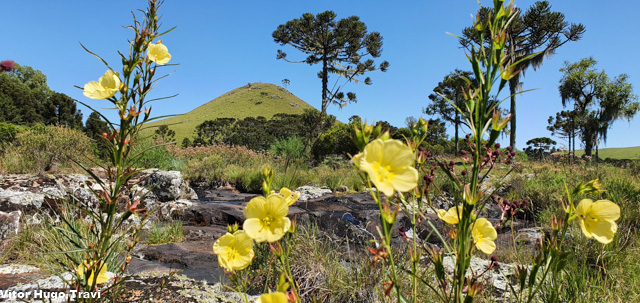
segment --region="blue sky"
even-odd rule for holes
[[[382,59],[391,62],[387,73],[375,72],[370,74],[374,85],[348,84],[345,90],[357,92],[358,103],[349,105],[342,110],[332,106],[328,111],[344,121],[354,114],[370,120],[385,120],[402,127],[407,116],[424,116],[421,109],[429,103],[427,96],[442,78],[455,68],[471,69],[457,40],[445,32],[460,33],[461,29],[471,24],[471,16],[479,8],[476,0],[434,1],[277,1],[187,1],[167,0],[161,9],[163,28],[178,27],[162,39],[173,57],[172,62],[180,65],[163,69],[174,74],[160,82],[154,93],[156,97],[179,94],[176,98],[160,101],[153,105],[153,115],[160,115],[185,113],[228,91],[251,82],[268,82],[280,85],[283,78],[290,79],[289,91],[316,107],[320,106],[321,82],[316,76],[320,66],[287,63],[276,59],[276,50],[282,47],[273,42],[271,35],[278,25],[309,12],[314,14],[327,10],[334,10],[339,19],[357,14],[370,30],[380,32],[384,40]],[[103,101],[89,100],[74,86],[97,80],[106,70],[102,63],[83,51],[79,42],[103,57],[113,66],[118,66],[120,60],[116,51],[126,51],[131,31],[121,27],[131,23],[131,11],[146,6],[146,1],[138,0],[100,2],[68,0],[64,1],[5,1],[2,6],[0,59],[10,59],[43,71],[52,89],[98,107],[109,106]],[[559,71],[565,60],[573,62],[592,55],[611,78],[622,73],[628,73],[637,94],[640,89],[640,77],[638,56],[640,23],[636,22],[640,1],[551,1],[554,10],[564,12],[567,22],[582,23],[586,26],[586,33],[581,41],[567,43],[536,72],[529,70],[523,80],[525,89],[538,89],[518,97],[518,148],[526,147],[525,142],[531,138],[551,135],[546,129],[548,117],[563,109],[557,87],[562,75]],[[640,146],[640,122],[637,118],[630,123],[618,120],[610,131],[606,147]],[[302,54],[285,47],[290,59],[303,58]],[[516,5],[524,10],[536,1],[516,1]],[[493,1],[481,1],[484,5],[491,6]],[[85,118],[89,115],[88,109],[82,108]],[[567,143],[556,138],[560,146]]]

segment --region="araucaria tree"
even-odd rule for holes
[[[502,72],[511,73],[518,71],[509,81],[510,105],[511,120],[510,125],[510,146],[515,149],[516,139],[516,93],[523,88],[519,78],[524,77],[526,69],[531,67],[535,70],[543,64],[545,58],[555,53],[556,49],[568,42],[580,40],[585,31],[585,27],[581,24],[568,24],[563,13],[551,11],[551,6],[548,1],[537,1],[523,14],[516,8],[516,15],[504,32],[498,33],[506,37],[506,66],[514,66],[512,70]],[[469,48],[469,40],[478,42],[478,31],[472,27],[463,29],[464,39],[461,39],[461,43],[464,47]],[[477,15],[478,21],[485,20],[489,13],[488,9],[482,8]],[[483,37],[492,37],[487,34]],[[490,44],[491,41],[484,41]]]
[[[464,90],[469,86],[465,79],[475,82],[471,72],[458,70],[457,69],[449,74],[433,89],[433,93],[428,96],[432,103],[424,108],[424,112],[429,115],[437,115],[447,122],[453,125],[455,129],[455,148],[456,154],[459,150],[459,146],[458,142],[459,136],[459,126],[466,125],[465,118],[460,116],[460,112],[455,108],[465,108],[465,103]]]
[[[565,66],[559,70],[563,73],[559,88],[563,106],[567,106],[571,102],[573,102],[575,113],[573,124],[580,130],[585,149],[585,154],[591,156],[594,143],[597,150],[598,144],[601,139],[606,143],[608,129],[612,126],[613,122],[623,118],[629,120],[638,112],[639,103],[635,101],[637,97],[632,93],[632,85],[627,82],[628,75],[622,74],[610,80],[604,71],[598,71],[595,67],[597,61],[592,58],[586,58],[574,63],[565,62]]]
[[[279,25],[272,35],[275,42],[283,46],[289,45],[307,55],[306,59],[299,61],[289,61],[284,51],[278,49],[277,58],[288,62],[305,63],[310,65],[321,64],[322,67],[318,75],[322,82],[322,96],[321,113],[316,122],[322,121],[322,116],[326,114],[328,103],[336,104],[342,108],[350,102],[356,102],[356,94],[352,92],[344,93],[341,88],[347,83],[360,81],[358,77],[375,70],[385,71],[389,65],[386,60],[376,66],[373,58],[380,57],[382,49],[382,36],[377,32],[368,32],[366,26],[356,15],[336,21],[336,14],[332,11],[326,11],[315,15],[306,12],[300,18],[291,20],[284,24]],[[338,76],[334,85],[329,89],[329,74],[333,74]],[[371,84],[371,79],[367,77],[362,81],[367,85]],[[343,82],[339,82],[343,76]]]

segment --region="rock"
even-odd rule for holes
[[[158,205],[154,207],[154,209],[162,219],[169,220],[179,219],[183,217],[185,212],[192,206],[195,204],[192,201],[183,199],[167,202]]]
[[[304,186],[298,188],[294,191],[296,191],[300,192],[300,196],[298,200],[299,201],[304,201],[321,198],[324,197],[333,195],[333,192],[327,187]]]
[[[478,280],[493,286],[493,290],[496,294],[500,295],[508,293],[510,280],[515,274],[515,265],[504,263],[499,263],[499,267],[487,270],[491,261],[472,256],[470,262],[469,269],[467,272],[467,277],[471,277],[471,273],[484,273]],[[455,267],[455,256],[445,256],[443,259],[443,264],[448,274],[452,274]]]
[[[182,199],[188,199],[197,200],[198,198],[195,192],[189,185],[187,181],[183,180],[180,171],[161,171],[157,170],[149,175],[144,181],[144,185],[152,191],[158,198],[159,202],[164,202]]]
[[[181,219],[184,223],[200,226],[220,225],[225,227],[236,223],[241,224],[244,222],[244,214],[243,212],[244,206],[239,204],[207,203],[193,203],[191,207],[185,209],[182,214]]]
[[[18,234],[19,230],[20,216],[21,218],[22,212],[19,210],[13,211],[8,213],[0,211],[0,241],[4,240],[13,234]]]

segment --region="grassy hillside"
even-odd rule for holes
[[[609,158],[616,159],[640,159],[640,145],[635,147],[619,148],[605,148],[599,150],[599,157],[603,159]],[[584,155],[584,150],[576,150],[576,155]],[[593,155],[595,155],[595,148],[592,152]]]
[[[196,126],[207,120],[213,120],[217,118],[234,118],[241,119],[247,117],[251,117],[262,116],[268,119],[275,114],[280,113],[299,114],[303,113],[304,109],[313,107],[291,93],[287,90],[277,85],[266,83],[251,83],[228,92],[208,102],[185,114],[151,123],[147,126],[156,126],[165,124],[177,133],[175,140],[179,145],[185,137],[192,139],[194,135],[194,131]],[[155,128],[145,130],[144,134],[149,135]]]

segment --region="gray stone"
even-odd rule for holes
[[[182,199],[188,199],[197,200],[198,198],[195,192],[189,185],[187,181],[183,180],[180,171],[160,171],[158,170],[149,175],[144,181],[144,185],[152,191],[157,197],[159,201],[164,202]]]
[[[317,199],[322,197],[331,196],[333,195],[333,192],[327,187],[304,186],[298,188],[294,191],[296,191],[300,192],[300,196],[298,200],[299,201],[305,201],[313,199]]]
[[[19,228],[20,219],[22,212],[19,210],[13,211],[8,213],[0,211],[0,241],[4,240],[13,234],[18,234]]]

